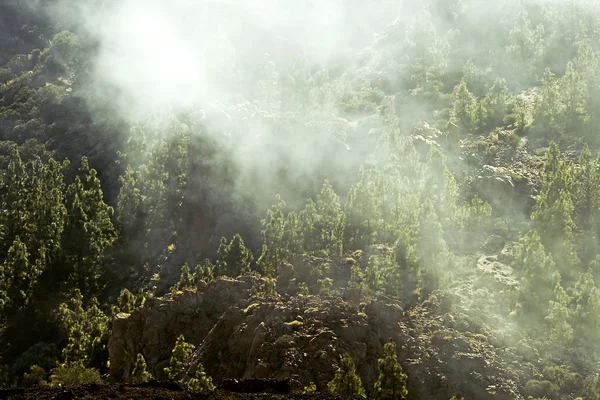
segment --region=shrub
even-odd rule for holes
[[[513,134],[504,135],[503,137],[503,141],[513,149],[517,149],[521,141],[521,137],[516,134],[512,133]]]
[[[547,397],[551,399],[557,398],[558,394],[558,387],[549,381],[529,380],[525,387],[525,392],[526,396],[530,396],[534,398],[540,398]]]
[[[299,294],[304,296],[308,296],[310,295],[310,291],[306,282],[302,282],[299,286]]]
[[[297,320],[293,320],[293,321],[283,323],[285,324],[285,325],[290,327],[295,330],[298,329],[304,325],[305,324],[301,321]]]
[[[47,373],[44,369],[36,365],[32,365],[29,373],[25,372],[23,376],[22,386],[26,388],[30,388],[38,386],[47,386],[46,377]]]
[[[30,372],[30,368],[35,365],[47,371],[51,369],[55,366],[56,361],[59,357],[60,353],[54,344],[43,342],[38,342],[29,348],[11,365],[10,372],[11,376],[23,376],[24,373]]]
[[[50,385],[54,387],[70,386],[91,383],[101,383],[101,378],[98,370],[91,368],[87,368],[81,363],[73,363],[69,364],[63,364],[54,369],[50,378]]]
[[[590,399],[594,400],[600,398],[600,374],[596,374],[589,376],[585,379],[584,384],[584,399]]]
[[[567,393],[576,393],[581,392],[584,388],[584,381],[580,374],[569,371],[567,367],[563,366],[550,366],[545,368],[544,369],[544,376],[550,381],[560,388],[560,391]]]
[[[312,394],[316,393],[317,389],[316,384],[313,382],[311,382],[310,385],[304,387],[302,391],[302,394]]]
[[[8,68],[0,68],[0,84],[3,84],[7,82],[13,78],[13,74],[12,73]]]
[[[0,365],[0,388],[7,388],[11,387],[11,382],[10,378],[9,367],[6,365]]]

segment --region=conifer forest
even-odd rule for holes
[[[0,7],[0,397],[48,399],[68,387],[76,397],[94,396],[90,389],[126,385],[132,398],[160,398],[166,381],[180,389],[172,398],[227,398],[232,386],[283,385],[288,396],[422,400],[600,399],[600,2],[593,0],[371,0],[239,0],[3,0]]]

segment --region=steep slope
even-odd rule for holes
[[[491,342],[487,324],[473,321],[474,310],[469,310],[459,295],[434,293],[424,303],[403,309],[403,302],[382,296],[370,299],[363,297],[356,290],[344,289],[336,293],[309,296],[297,294],[296,274],[308,273],[303,268],[312,269],[325,261],[317,259],[299,259],[287,277],[278,279],[280,294],[262,299],[251,297],[251,291],[262,283],[258,277],[244,276],[237,279],[219,279],[208,284],[200,283],[197,289],[150,300],[130,314],[118,314],[115,319],[109,347],[112,379],[129,381],[137,353],[143,354],[154,377],[166,377],[163,369],[167,366],[176,337],[180,334],[198,347],[186,371],[192,376],[198,362],[218,382],[228,379],[271,378],[281,379],[292,378],[307,386],[314,382],[318,389],[324,389],[333,376],[341,354],[346,352],[352,356],[365,387],[372,388],[377,376],[377,359],[381,357],[383,344],[391,340],[397,343],[399,359],[408,376],[410,399],[446,399],[456,395],[480,399],[520,399],[524,384],[535,374],[534,360],[519,354],[517,349],[499,341]]]

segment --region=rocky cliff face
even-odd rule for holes
[[[170,297],[148,299],[143,307],[136,310],[131,314],[119,313],[113,321],[113,333],[110,339],[109,348],[111,364],[110,375],[117,379],[129,379],[137,353],[142,353],[147,361],[150,372],[157,378],[165,378],[164,368],[168,365],[169,358],[177,336],[183,334],[188,341],[199,346],[223,315],[230,307],[245,307],[249,301],[251,289],[257,278],[246,277],[238,280],[219,279],[207,286],[200,287],[197,291],[187,290],[180,294]]]
[[[257,300],[251,298],[251,289],[261,283],[258,277],[241,277],[235,280],[221,278],[209,284],[171,296],[153,299],[131,314],[120,314],[116,317],[109,346],[112,378],[128,381],[137,352],[144,354],[151,372],[158,378],[165,378],[163,368],[167,366],[176,338],[181,333],[198,348],[186,372],[191,376],[199,361],[217,383],[227,379],[254,378],[293,378],[305,385],[314,382],[318,389],[324,389],[333,376],[341,353],[346,352],[352,356],[367,390],[371,389],[377,377],[377,361],[386,342],[393,339],[398,345],[398,357],[408,376],[410,399],[447,399],[455,395],[473,399],[520,399],[519,390],[533,373],[526,359],[510,352],[501,341],[493,344],[476,327],[456,316],[457,298],[434,292],[426,302],[406,311],[398,301],[383,297],[360,301],[345,301],[343,293],[320,296],[286,295]]]

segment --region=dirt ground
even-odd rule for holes
[[[229,400],[259,400],[299,399],[314,400],[341,400],[343,397],[320,393],[311,395],[289,394],[247,393],[239,393],[222,390],[218,390],[208,395],[203,395],[189,392],[176,383],[168,382],[155,382],[143,385],[103,384],[93,384],[82,386],[66,388],[43,388],[21,389],[0,389],[0,399],[15,400],[25,399],[30,400],[64,400],[87,399],[93,400],[108,399],[120,400],[147,399],[180,400],[184,399]]]

